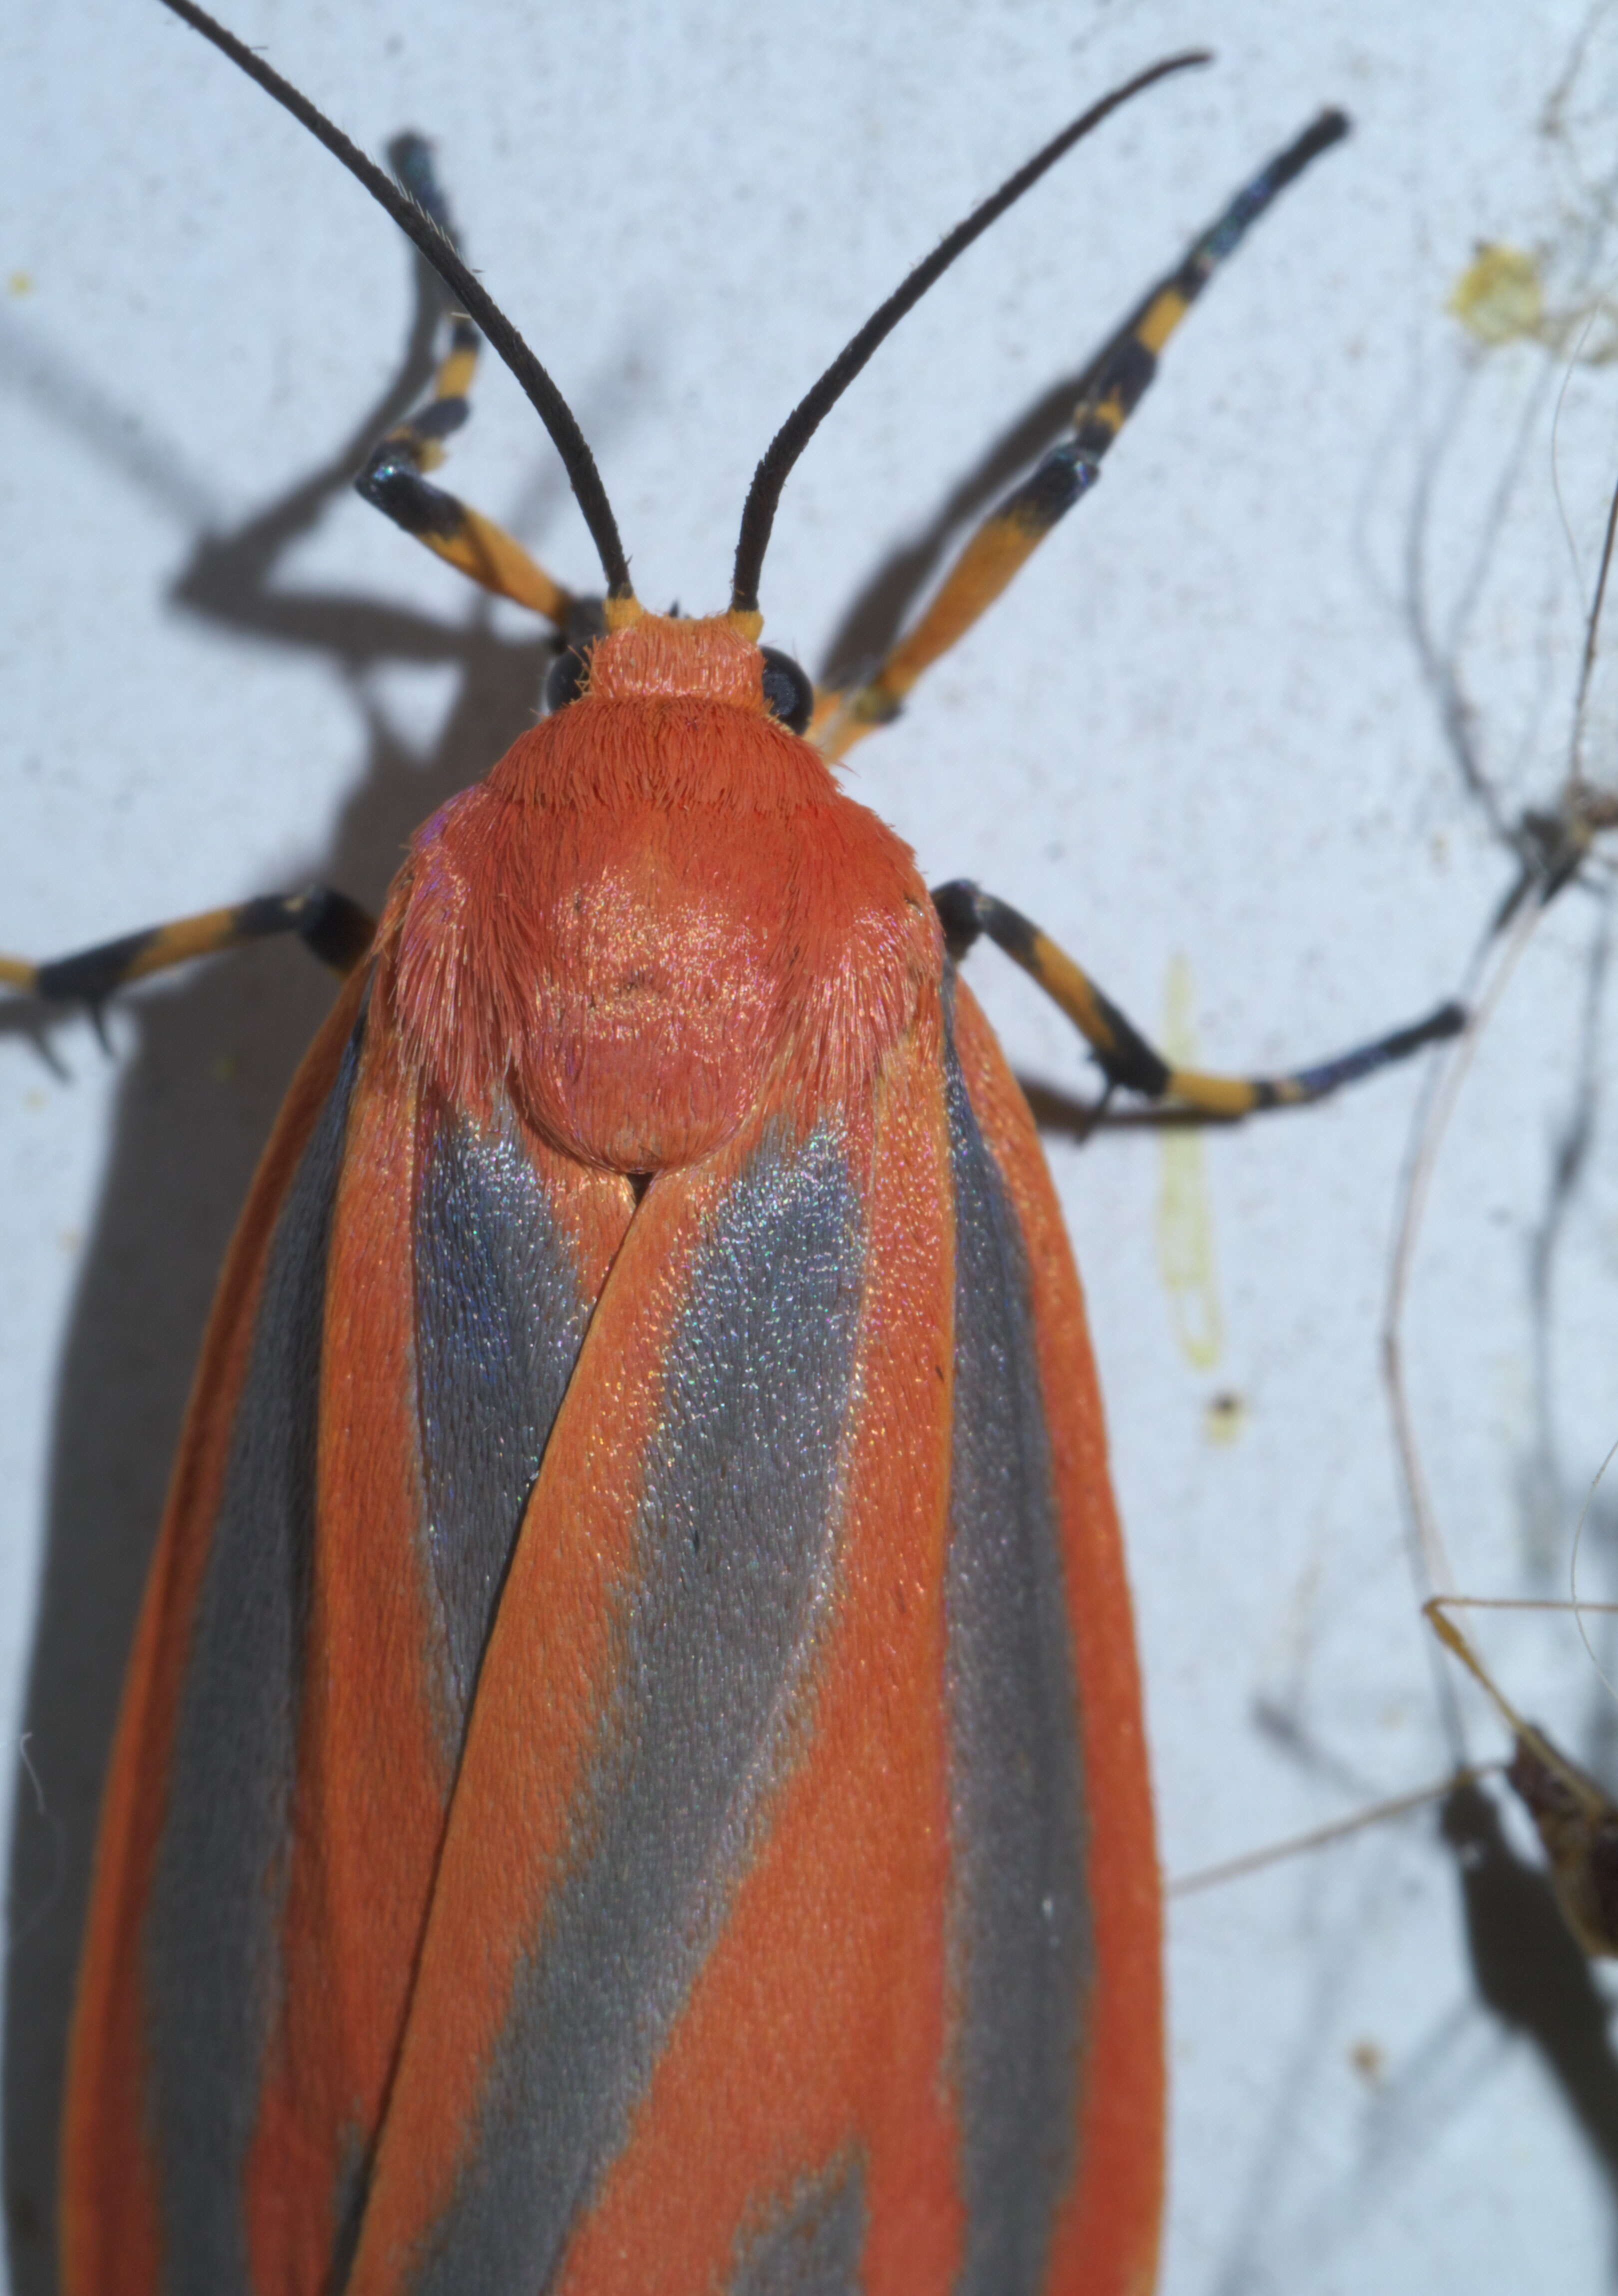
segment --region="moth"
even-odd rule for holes
[[[225,1274],[125,1696],[76,2022],[63,2173],[68,2286],[1132,2289],[1150,2280],[1161,2180],[1162,2083],[1155,1869],[1129,1606],[1078,1287],[1026,1107],[957,969],[982,936],[1022,964],[1097,1054],[1109,1087],[1221,1116],[1318,1097],[1454,1029],[1454,1012],[1279,1078],[1225,1078],[1168,1062],[1038,926],[966,880],[929,894],[899,840],[839,790],[829,767],[879,725],[1095,480],[1176,324],[1253,221],[1345,124],[1327,113],[1242,190],[1096,359],[1064,434],[976,532],[924,617],[861,681],[823,696],[791,658],[760,646],[760,576],[781,486],[824,413],[946,262],[1155,69],[1083,116],[916,268],[788,418],[748,496],[727,610],[694,620],[644,608],[595,464],[556,386],[454,252],[420,152],[404,161],[414,200],[339,150],[442,273],[457,307],[432,400],[381,442],[361,480],[369,499],[464,573],[548,616],[562,638],[542,724],[423,831],[378,922],[330,888],[264,898],[6,974],[25,993],[94,1004],[142,974],[273,932],[297,932],[348,981],[286,1103]],[[603,595],[571,592],[427,475],[464,414],[479,331],[513,367],[550,430],[602,560]],[[176,6],[333,148],[336,131],[197,9]]]

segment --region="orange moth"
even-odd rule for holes
[[[420,832],[377,926],[331,893],[252,902],[7,976],[20,990],[95,1003],[127,979],[271,931],[296,931],[349,977],[271,1139],[225,1273],[135,1651],[106,1802],[72,2049],[62,2184],[67,2290],[849,2290],[1125,2296],[1151,2284],[1161,2185],[1162,2066],[1155,1867],[1129,1613],[1079,1289],[1026,1108],[955,966],[981,933],[1021,963],[1089,1039],[1111,1085],[1220,1115],[1317,1096],[1448,1029],[1451,1014],[1290,1078],[1236,1080],[1170,1069],[1041,931],[972,885],[929,897],[906,849],[831,773],[1090,486],[1175,324],[1250,223],[1344,124],[1328,113],[1248,185],[1105,348],[1064,437],[978,532],[920,624],[862,685],[826,697],[760,641],[759,576],[780,486],[818,419],[932,275],[1084,132],[1162,66],[1075,122],[909,277],[783,427],[748,499],[728,611],[690,621],[642,609],[594,462],[552,381],[454,256],[419,152],[405,159],[420,208],[365,177],[443,274],[458,307],[432,404],[382,442],[362,490],[456,567],[551,618],[562,638],[546,719]],[[604,600],[572,594],[424,475],[465,410],[475,321],[520,377],[552,432],[602,557]],[[175,5],[332,144],[341,139],[196,9]]]

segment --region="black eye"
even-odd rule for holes
[[[805,672],[790,656],[768,645],[760,650],[763,657],[762,690],[764,701],[771,714],[791,732],[801,734],[808,728],[814,708],[814,689]]]
[[[547,713],[558,712],[577,699],[585,683],[587,667],[587,656],[571,647],[566,647],[554,660],[546,675],[544,691],[544,703]]]

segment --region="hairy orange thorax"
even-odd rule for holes
[[[484,783],[448,804],[419,834],[383,916],[380,992],[392,999],[407,1049],[440,1090],[477,1108],[503,1083],[538,1130],[584,1160],[636,1173],[690,1162],[732,1133],[768,1086],[807,1119],[866,1090],[884,1053],[931,1003],[941,961],[936,922],[909,849],[867,810],[841,793],[821,756],[770,717],[762,696],[760,652],[727,619],[678,620],[647,615],[597,641],[580,698],[518,739]]]

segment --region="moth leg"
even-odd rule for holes
[[[446,440],[465,423],[480,340],[477,329],[462,313],[448,311],[448,342],[426,405],[387,433],[371,453],[355,481],[357,492],[405,531],[485,589],[531,609],[561,628],[567,621],[576,601],[508,532],[424,477],[443,461]],[[430,146],[418,134],[397,137],[389,152],[398,180],[453,246],[458,246],[448,208],[433,170]]]
[[[1421,1021],[1310,1067],[1271,1078],[1242,1078],[1178,1068],[1160,1054],[1071,957],[1022,914],[970,882],[957,880],[932,892],[950,955],[957,962],[985,934],[1036,981],[1087,1039],[1111,1089],[1120,1088],[1213,1118],[1230,1119],[1317,1100],[1463,1029],[1466,1017],[1461,1006],[1449,1002]]]
[[[1162,348],[1213,274],[1277,196],[1313,160],[1348,133],[1348,122],[1342,112],[1329,110],[1262,168],[1191,243],[1178,265],[1156,283],[1094,360],[1083,377],[1069,430],[969,537],[920,619],[861,685],[821,698],[809,737],[828,758],[840,759],[865,735],[898,717],[916,681],[974,625],[1065,514],[1098,480],[1101,461],[1152,383]]]
[[[341,975],[351,972],[365,955],[374,934],[374,920],[344,894],[318,886],[299,894],[263,897],[153,927],[40,964],[0,955],[0,986],[48,1002],[86,1005],[96,1012],[113,993],[137,980],[196,958],[222,953],[276,934],[295,933],[316,957]]]

